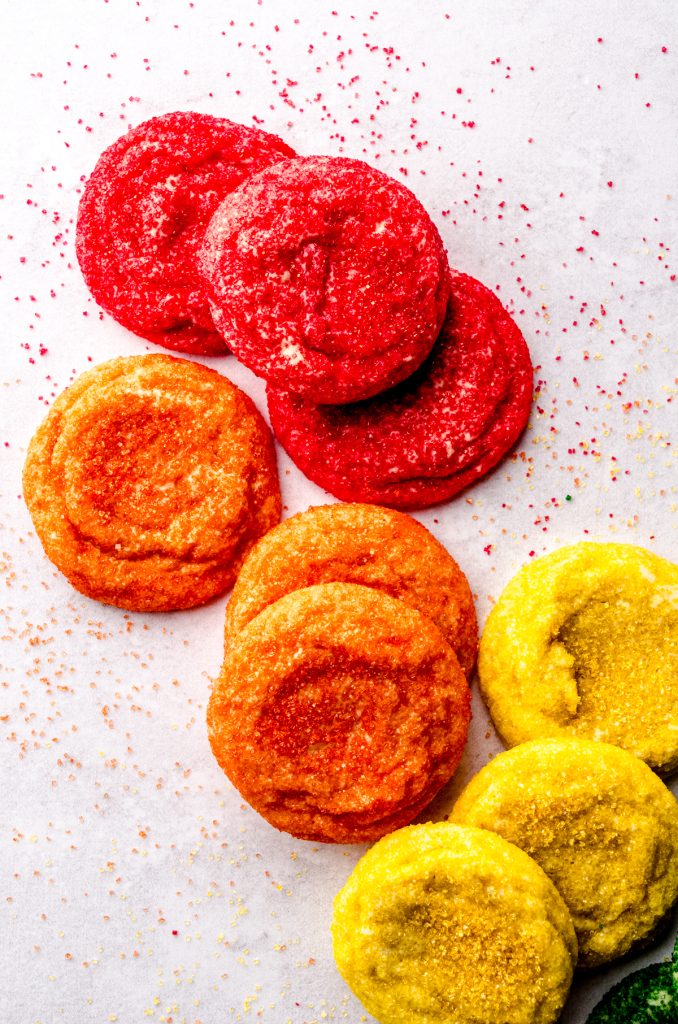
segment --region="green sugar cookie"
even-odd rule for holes
[[[675,1024],[678,1019],[678,1005],[674,995],[671,964],[659,963],[650,965],[629,975],[607,992],[588,1017],[587,1024]]]

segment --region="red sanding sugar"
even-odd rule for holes
[[[138,125],[104,151],[85,187],[78,213],[76,244],[78,260],[86,282],[96,301],[119,322],[138,335],[167,348],[199,354],[219,354],[229,349],[214,327],[195,260],[211,215],[226,196],[252,174],[295,153],[277,137],[227,120],[193,112],[176,112],[159,116]]]
[[[209,225],[201,258],[214,320],[240,361],[269,382],[315,402],[344,403],[370,397],[411,375],[429,353],[443,321],[449,289],[449,275],[444,247],[434,224],[416,197],[403,185],[358,160],[320,156],[282,162],[247,181],[226,198]]]
[[[372,400],[341,407],[311,404],[291,393],[268,386],[269,411],[274,432],[298,467],[312,480],[342,500],[372,502],[404,509],[421,508],[449,498],[488,472],[515,443],[527,423],[532,399],[532,369],[529,353],[520,331],[494,294],[473,278],[454,272],[446,320],[431,355],[411,378]]]

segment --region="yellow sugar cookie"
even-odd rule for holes
[[[642,548],[623,544],[586,542],[566,547],[526,565],[508,584],[490,615],[481,639],[478,664],[481,690],[496,727],[508,746],[546,736],[571,735],[614,743],[639,756],[658,771],[669,772],[678,767],[678,567]]]
[[[558,1018],[568,993],[578,950],[571,918],[558,892],[539,866],[525,853],[492,832],[445,823],[410,826],[383,838],[361,859],[335,901],[332,928],[334,953],[339,971],[369,1012],[383,1024],[550,1024]]]
[[[575,738],[556,738],[526,742],[496,757],[473,778],[459,798],[452,812],[452,821],[493,830],[534,858],[554,883],[571,913],[579,944],[579,966],[594,967],[620,956],[651,936],[678,898],[678,804],[672,793],[640,759],[614,745]]]

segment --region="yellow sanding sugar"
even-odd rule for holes
[[[678,768],[678,567],[642,548],[630,545],[586,542],[566,547],[527,565],[510,581],[489,617],[481,641],[479,660],[480,687],[495,725],[508,746],[546,736],[571,735],[610,742],[631,751],[661,773]]]
[[[578,946],[570,916],[558,892],[533,859],[491,831],[445,823],[410,826],[384,837],[363,857],[336,898],[332,929],[335,957],[339,971],[362,1003],[383,1024],[495,1024],[499,1020],[517,1024],[550,1024],[557,1019],[569,991]]]

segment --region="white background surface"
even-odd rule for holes
[[[171,109],[194,109],[261,126],[282,136],[302,154],[321,152],[361,157],[406,182],[424,202],[443,234],[453,264],[495,287],[525,333],[535,363],[538,392],[529,427],[511,460],[459,499],[418,515],[456,556],[471,579],[481,620],[507,580],[529,558],[584,538],[638,543],[675,560],[676,487],[669,440],[675,360],[678,46],[676,11],[662,0],[643,3],[513,0],[303,2],[178,0],[4,0],[1,63],[3,91],[0,294],[3,338],[1,547],[4,566],[0,732],[2,763],[0,895],[2,911],[0,1014],[5,1024],[265,1021],[274,1024],[369,1020],[334,970],[328,931],[332,900],[362,849],[311,845],[277,833],[242,803],[210,755],[203,718],[211,680],[219,670],[225,598],[197,611],[164,616],[130,614],[83,599],[45,560],[20,496],[20,474],[27,442],[56,394],[93,363],[152,349],[99,312],[87,293],[74,258],[74,222],[81,184],[102,150],[132,124]],[[578,982],[562,1021],[583,1022],[598,993],[644,958]],[[287,514],[329,500],[279,454]],[[476,698],[474,724],[457,787],[498,748]],[[264,405],[262,385],[230,357],[211,362]],[[448,789],[432,809],[440,817],[451,807]],[[648,959],[667,955],[669,938]]]

